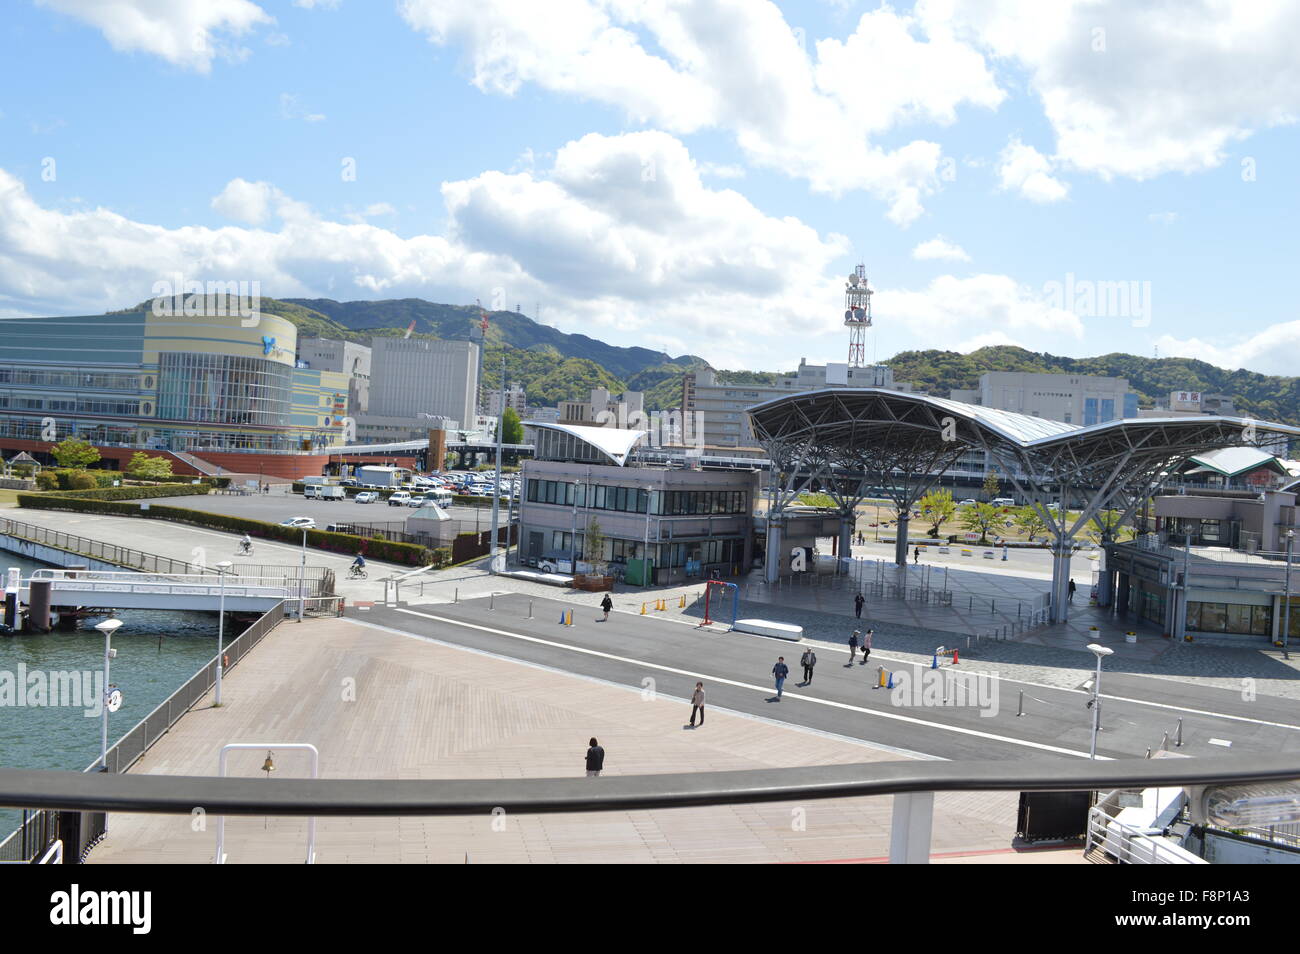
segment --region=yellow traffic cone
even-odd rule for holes
[[[644,601],[641,608],[641,615],[646,615],[647,611],[647,605]]]

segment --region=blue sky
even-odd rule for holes
[[[1300,337],[1291,284],[1295,242],[1300,13],[1293,4],[1150,3],[923,0],[915,4],[658,0],[474,0],[315,0],[15,0],[0,27],[0,316],[91,313],[140,301],[178,272],[197,281],[258,281],[264,296],[354,298],[412,297],[522,309],[568,332],[706,357],[721,368],[789,369],[799,360],[844,360],[842,277],[863,260],[877,293],[869,353],[1010,343],[1059,354],[1182,354],[1270,373],[1294,373]]]

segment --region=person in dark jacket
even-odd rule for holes
[[[860,631],[854,630],[850,636],[848,641],[848,645],[850,650],[850,658],[849,667],[853,664],[859,642]]]
[[[597,738],[593,737],[589,741],[589,747],[586,754],[586,777],[598,777],[602,771],[605,751],[598,743]]]
[[[789,670],[784,661],[784,657],[779,657],[777,662],[774,666],[772,672],[775,679],[776,697],[777,701],[780,701],[783,693],[784,682],[788,676]]]
[[[600,605],[604,612],[603,621],[607,621],[613,606],[612,598],[607,591]]]
[[[807,649],[801,657],[801,664],[803,668],[804,676],[804,684],[808,686],[812,682],[816,660],[816,656],[812,649]]]
[[[857,618],[861,618],[862,611],[865,599],[860,592],[854,596],[855,615]]]

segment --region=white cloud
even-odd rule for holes
[[[309,112],[302,106],[298,95],[282,92],[279,98],[281,119],[294,120],[300,119],[307,122],[320,122],[326,118],[324,114]]]
[[[557,0],[543,5],[502,0],[405,0],[400,9],[409,23],[437,44],[462,44],[469,52],[475,84],[483,91],[511,96],[526,84],[615,106],[633,120],[681,134],[716,128],[730,131],[751,162],[807,180],[815,190],[834,194],[862,189],[888,204],[888,218],[905,227],[923,213],[922,200],[936,189],[941,150],[936,143],[918,139],[890,151],[872,143],[870,137],[912,122],[950,124],[963,104],[995,109],[1004,97],[980,54],[957,41],[939,19],[901,15],[886,7],[864,14],[847,38],[818,40],[813,48],[772,3],[758,0],[720,0],[699,4],[639,3],[632,0]]]
[[[1063,200],[1068,194],[1068,186],[1050,175],[1051,162],[1033,147],[1025,144],[1013,137],[999,155],[998,171],[1000,187],[1005,190],[1019,192],[1023,197],[1039,203],[1048,203]]]
[[[948,241],[941,235],[930,240],[920,243],[913,249],[912,257],[917,260],[939,260],[969,262],[971,257],[959,246]]]
[[[259,25],[273,23],[274,19],[251,0],[36,0],[40,4],[73,17],[99,29],[114,49],[123,52],[140,51],[156,55],[177,66],[207,73],[215,56],[238,61],[249,53],[232,41]]]
[[[1171,225],[1179,218],[1178,213],[1170,211],[1164,211],[1166,212],[1152,213],[1148,214],[1148,221],[1154,224]]]
[[[1005,275],[979,274],[964,279],[948,275],[937,277],[924,289],[915,291],[880,288],[875,297],[875,310],[887,322],[896,322],[907,329],[911,337],[940,342],[960,341],[990,343],[1014,343],[1010,337],[994,340],[990,335],[1015,335],[1024,341],[1039,342],[1037,350],[1052,350],[1047,346],[1053,342],[1057,353],[1071,342],[1061,339],[1083,340],[1084,329],[1080,317],[1053,304],[1045,293],[1030,288]]]
[[[1170,171],[1195,172],[1219,166],[1230,144],[1268,126],[1293,122],[1300,113],[1300,60],[1294,54],[1300,38],[1300,6],[1290,0],[1252,0],[1248,3],[1213,0],[1172,4],[1157,0],[984,0],[978,4],[953,0],[919,0],[918,15],[951,23],[958,37],[1023,68],[1056,134],[1055,158],[1067,166],[1109,178],[1117,175],[1141,180]]]
[[[850,247],[843,235],[823,236],[796,219],[766,216],[735,191],[707,187],[683,144],[665,133],[643,132],[610,137],[590,135],[564,146],[544,174],[491,172],[442,185],[448,225],[444,234],[404,237],[370,223],[327,220],[270,183],[234,179],[212,201],[212,207],[243,226],[169,228],[128,219],[105,208],[66,212],[41,207],[18,179],[0,169],[0,314],[89,313],[141,301],[155,282],[178,271],[195,280],[258,280],[264,296],[358,298],[421,296],[436,301],[467,302],[500,288],[508,301],[545,301],[547,321],[611,341],[702,354],[714,361],[761,367],[769,360],[773,340],[835,332],[840,283],[828,275]],[[358,215],[384,215],[392,210],[377,202]]]
[[[337,9],[341,0],[293,0],[293,5],[305,9]]]
[[[1156,343],[1162,356],[1177,356],[1197,359],[1228,369],[1248,368],[1258,373],[1294,376],[1296,372],[1296,355],[1300,353],[1300,319],[1271,325],[1254,334],[1231,342],[1229,335],[1209,341],[1198,338],[1180,339],[1170,335],[1161,336]]]

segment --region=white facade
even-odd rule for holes
[[[1127,378],[1051,373],[1015,372],[987,372],[981,376],[978,389],[952,391],[949,399],[1080,426],[1085,426],[1137,416],[1136,395],[1130,391]]]
[[[476,399],[478,388],[478,346],[472,342],[374,337],[371,343],[372,359],[371,366],[370,413],[376,416],[412,419],[422,414],[438,415],[462,422],[474,421],[476,414]]]

